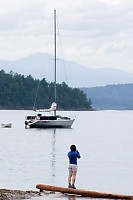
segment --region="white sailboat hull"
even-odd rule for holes
[[[30,123],[27,125],[31,128],[71,128],[72,125],[74,121],[74,119],[66,120],[58,119],[60,120],[37,120],[32,123]]]

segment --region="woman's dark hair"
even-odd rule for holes
[[[71,145],[70,148],[71,151],[76,151],[76,146],[75,145]]]

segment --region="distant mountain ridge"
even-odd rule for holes
[[[87,94],[87,98],[90,99],[91,99],[93,108],[95,109],[110,110],[133,110],[133,83],[131,84],[123,84],[113,85],[109,85],[102,87],[83,88],[80,89],[83,91]]]
[[[129,73],[122,70],[110,68],[103,68],[97,69],[89,68],[72,61],[64,61],[60,59],[58,60],[57,61],[57,82],[62,83],[62,82],[66,82],[70,87],[88,87],[103,86],[111,84],[132,83],[133,81],[133,73]],[[40,79],[45,78],[48,82],[54,81],[54,60],[52,55],[48,54],[40,53],[36,53],[18,60],[12,61],[0,60],[0,70],[4,69],[6,72],[10,72],[12,70],[13,72],[17,72],[18,74],[22,74],[26,76],[30,74],[31,75],[35,78]]]

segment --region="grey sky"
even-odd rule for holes
[[[62,43],[63,53],[65,59],[72,60],[91,68],[109,67],[122,69],[126,71],[133,72],[133,1],[129,0],[55,0],[0,0],[0,59],[15,60],[36,52],[49,53],[53,54],[53,38],[52,34],[53,28],[53,12],[55,8],[57,11],[57,17],[60,35]],[[61,56],[59,52],[57,56]]]

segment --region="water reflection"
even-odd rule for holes
[[[51,159],[51,163],[52,175],[52,185],[54,185],[55,181],[55,175],[56,177],[55,173],[56,167],[55,168],[56,158],[56,129],[53,129],[53,133],[52,144],[52,151],[51,155],[52,155]]]

